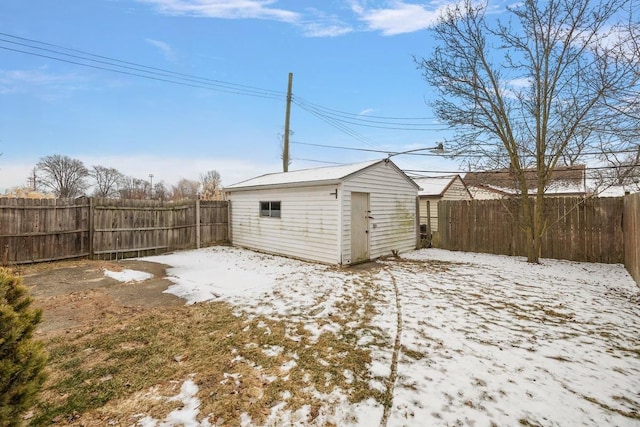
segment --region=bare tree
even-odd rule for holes
[[[211,170],[206,173],[200,176],[201,186],[202,184],[201,199],[212,200],[219,198],[220,194],[221,178],[219,172],[216,170]]]
[[[154,200],[158,200],[163,202],[169,200],[169,190],[166,185],[162,182],[158,182],[154,184],[153,189],[153,196]]]
[[[627,93],[636,93],[639,85],[638,50],[632,49],[639,24],[621,18],[630,0],[604,0],[598,3],[587,0],[525,0],[506,10],[509,19],[502,21],[494,14],[487,14],[487,6],[466,0],[462,5],[447,10],[433,30],[437,46],[428,58],[415,58],[427,82],[436,88],[440,95],[433,103],[436,114],[456,131],[456,138],[446,143],[456,154],[480,160],[476,167],[497,166],[508,169],[518,188],[517,207],[522,213],[524,230],[529,243],[527,257],[528,262],[538,262],[542,237],[548,227],[544,215],[544,193],[558,163],[575,163],[583,149],[591,151],[603,146],[610,151],[622,148],[630,135],[638,131],[638,116],[619,113],[637,111],[638,98],[630,98]],[[527,169],[536,171],[536,186],[532,191],[527,184]]]
[[[150,198],[150,183],[147,181],[129,176],[127,176],[122,179],[120,189],[119,188],[120,197],[124,199],[137,199],[141,200],[143,199]]]
[[[74,159],[67,156],[57,155],[43,157],[36,166],[39,173],[37,180],[38,186],[46,188],[52,191],[58,197],[65,198],[81,196],[88,187],[86,179],[89,174],[88,170],[80,160]]]
[[[621,187],[625,190],[635,192],[640,191],[640,145],[637,145],[635,152],[626,152],[621,155],[616,153],[606,152],[602,156],[608,166],[593,170],[591,176],[595,181],[595,191],[600,192],[615,186]]]
[[[124,175],[114,168],[112,168],[101,166],[93,166],[90,175],[95,179],[95,185],[94,196],[99,197],[109,197],[114,198],[119,196],[119,186],[124,178]]]
[[[197,199],[199,195],[200,182],[183,178],[178,181],[176,185],[172,186],[172,200],[177,201],[185,199]]]

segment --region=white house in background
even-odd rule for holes
[[[417,242],[416,201],[418,186],[391,161],[387,159],[340,166],[319,168],[264,175],[225,187],[230,205],[230,238],[233,245],[296,258],[332,264],[347,265],[368,261],[382,256],[415,249]]]
[[[471,200],[472,196],[469,190],[459,175],[450,175],[446,176],[413,178],[415,183],[421,188],[419,191],[419,211],[421,231],[422,235],[428,238],[430,233],[437,241],[438,223],[438,204],[440,200]]]
[[[593,186],[593,193],[602,198],[607,197],[622,197],[626,195],[636,193],[640,191],[640,187],[637,185],[612,185],[608,186]]]

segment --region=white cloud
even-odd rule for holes
[[[410,4],[399,1],[392,3],[391,7],[374,9],[365,9],[361,5],[357,4],[352,5],[353,12],[357,14],[361,20],[367,24],[368,29],[376,31],[380,31],[385,35],[394,35],[419,31],[429,28],[435,24],[442,12],[449,6],[444,4],[432,10],[423,5],[415,4]]]
[[[360,112],[359,111],[359,115],[367,115],[373,112],[375,110],[371,108],[366,108],[368,109],[365,109]]]
[[[352,27],[346,25],[334,24],[311,23],[303,25],[303,32],[305,36],[310,37],[334,37],[344,35],[349,33],[353,31]]]
[[[62,88],[66,91],[76,90],[80,88],[81,79],[75,73],[59,74],[46,73],[43,68],[33,70],[0,70],[0,94],[4,94],[20,92],[27,92],[37,87],[39,91],[44,86],[52,88]]]
[[[277,1],[275,0],[137,0],[140,2],[154,5],[163,13],[170,15],[186,15],[215,18],[234,19],[268,19],[292,23],[298,22],[301,17],[298,13],[292,11],[269,7]]]
[[[521,77],[523,78],[518,78],[512,79],[507,82],[508,85],[515,88],[525,88],[530,87],[531,83],[531,79],[527,77]]]
[[[309,37],[337,37],[357,31],[380,31],[384,35],[393,35],[424,30],[435,24],[442,11],[452,4],[444,0],[435,0],[425,4],[406,3],[400,0],[396,1],[384,2],[385,6],[375,7],[369,6],[366,1],[348,0],[343,8],[350,11],[360,23],[355,25],[345,22],[346,18],[311,7],[307,7],[301,12],[276,7],[277,0],[137,0],[138,2],[153,5],[160,12],[168,15],[201,17],[227,19],[270,19],[295,25],[301,28],[303,35]]]
[[[176,56],[175,52],[172,47],[168,44],[164,42],[155,39],[147,38],[146,42],[156,47],[161,51],[165,58],[167,60],[172,62],[176,60]]]

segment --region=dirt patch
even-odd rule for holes
[[[61,334],[79,331],[103,322],[108,318],[125,316],[142,312],[154,307],[184,305],[185,301],[171,294],[163,293],[171,283],[166,277],[166,265],[143,261],[131,260],[115,262],[103,261],[75,260],[22,267],[17,271],[23,278],[23,283],[28,286],[35,301],[34,306],[43,308],[43,321],[36,332],[39,337],[48,338]],[[112,271],[120,271],[127,269],[147,272],[154,276],[150,279],[138,282],[123,283],[104,275],[105,269]]]

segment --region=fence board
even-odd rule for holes
[[[92,198],[66,199],[30,199],[0,198],[0,260],[4,264],[15,264],[90,256],[94,258],[109,259],[154,254],[172,250],[196,247],[196,202],[166,203],[150,200],[131,200]],[[228,241],[228,210],[226,201],[200,201],[201,245],[205,246]]]
[[[544,209],[548,229],[541,242],[541,257],[591,262],[620,263],[624,260],[625,246],[623,242],[622,217],[624,207],[623,198],[577,198],[546,198]],[[526,234],[521,226],[523,222],[518,200],[474,200],[472,201],[440,201],[439,206],[439,227],[441,231],[440,247],[446,249],[499,254],[525,256],[527,248]]]
[[[625,255],[624,260],[625,266],[640,287],[640,193],[624,196],[624,212],[623,217],[624,239],[624,251]]]
[[[39,261],[50,261],[88,255],[89,241],[89,206],[87,198],[71,199],[28,199],[0,198],[0,241],[1,259],[3,264],[14,264]]]

